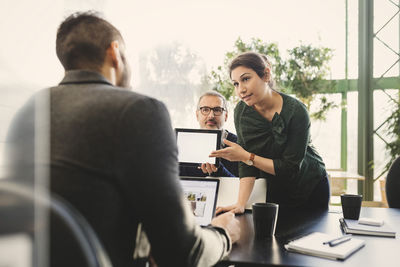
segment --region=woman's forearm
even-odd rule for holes
[[[255,167],[265,172],[270,174],[275,175],[274,163],[272,159],[266,158],[256,155],[255,155],[253,163]]]
[[[238,204],[243,207],[245,207],[247,202],[248,202],[249,198],[254,186],[255,181],[255,177],[244,177],[240,179],[239,193],[238,198]]]
[[[250,159],[250,152],[245,150],[244,148],[237,144],[224,139],[225,144],[229,146],[229,147],[211,152],[210,157],[218,157],[223,158],[230,161],[241,161],[245,163]],[[275,175],[274,163],[272,159],[266,158],[256,155],[253,161],[255,167],[265,172],[270,174]]]

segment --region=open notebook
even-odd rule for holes
[[[315,232],[290,242],[284,246],[289,251],[296,252],[309,255],[321,257],[338,260],[343,260],[345,259],[365,245],[365,241],[363,240],[353,238],[349,241],[343,243],[339,245],[332,247],[326,244],[322,244],[327,241],[335,238],[335,236],[319,232]]]
[[[381,226],[373,226],[369,225],[359,224],[358,220],[353,220],[341,218],[339,220],[341,227],[346,234],[352,234],[367,235],[376,236],[391,237],[395,238],[396,237],[396,233],[389,225],[385,223]]]

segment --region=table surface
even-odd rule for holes
[[[341,171],[328,171],[330,178],[335,179],[352,179],[361,180],[365,180],[365,177],[353,172]]]
[[[342,235],[340,227],[339,220],[342,216],[340,207],[330,207],[330,211],[319,211],[321,212],[290,210],[279,210],[276,232],[274,237],[258,240],[254,238],[254,234],[252,216],[250,212],[237,216],[241,225],[241,238],[234,246],[228,258],[219,265],[223,266],[234,264],[238,266],[331,266],[400,266],[400,241],[399,237],[400,231],[400,209],[376,208],[362,207],[361,213],[361,217],[381,218],[396,231],[396,238],[366,236],[358,235],[354,237],[365,240],[366,245],[344,261],[339,261],[327,259],[286,251],[283,246],[289,241],[315,231],[336,235]]]

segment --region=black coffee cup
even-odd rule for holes
[[[272,237],[275,233],[279,205],[274,203],[254,203],[252,206],[253,221],[254,225],[255,237],[258,238]]]
[[[346,194],[342,194],[341,197],[341,203],[343,212],[343,216],[345,219],[349,219],[358,220],[359,218],[361,207],[362,199],[362,195]]]

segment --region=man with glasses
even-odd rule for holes
[[[229,131],[223,129],[224,124],[227,120],[228,116],[226,101],[225,97],[215,91],[209,91],[200,96],[197,106],[196,115],[197,120],[201,129],[219,130],[223,130],[222,138],[233,142],[237,142],[237,136]],[[186,176],[203,177],[207,175],[217,177],[238,177],[238,162],[232,162],[221,158],[219,167],[209,163],[204,163],[198,167],[194,167],[180,166],[180,176]],[[225,144],[221,142],[223,144],[221,148],[225,148]]]

